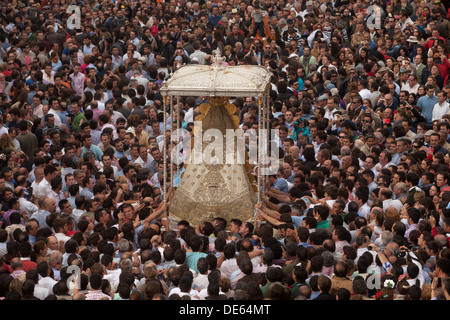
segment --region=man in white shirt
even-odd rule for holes
[[[236,251],[235,246],[233,243],[229,243],[224,246],[223,253],[225,255],[225,259],[220,266],[219,269],[224,276],[229,277],[236,271],[239,270],[239,266],[237,264],[235,256]]]
[[[16,197],[18,197],[20,205],[20,211],[26,211],[28,216],[30,216],[35,212],[39,210],[39,208],[33,203],[29,201],[24,198],[24,194],[23,187],[19,186],[20,187],[16,187],[15,191]]]
[[[136,163],[140,164],[142,168],[150,168],[154,160],[152,156],[148,153],[147,149],[148,148],[143,145],[140,145],[138,151],[139,149],[139,156],[136,160],[135,163]]]
[[[50,277],[50,274],[51,270],[47,262],[43,261],[37,265],[36,270],[37,270],[39,275],[40,275],[40,279],[38,283],[41,287],[47,288],[52,294],[53,292],[53,287],[57,282],[57,281]]]
[[[407,91],[410,93],[418,94],[417,93],[417,91],[420,85],[419,84],[417,78],[417,76],[413,74],[410,74],[408,78],[408,82],[402,85],[401,90],[402,91]]]
[[[325,113],[324,118],[331,119],[333,119],[333,115],[337,112],[337,106],[335,97],[331,97],[330,95],[327,100],[327,105],[325,108]],[[339,99],[338,96],[337,99]]]
[[[367,219],[367,218],[370,213],[370,208],[367,204],[367,203],[369,196],[368,192],[364,191],[362,188],[358,188],[355,193],[354,200],[358,205],[359,209],[358,211],[358,215]]]
[[[51,165],[47,165],[44,169],[44,179],[39,183],[37,191],[37,198],[39,198],[43,196],[48,196],[52,191],[51,184],[51,180],[56,177],[57,173],[57,170],[55,166]]]
[[[62,240],[64,244],[69,240],[72,239],[66,235],[66,233],[68,229],[68,224],[66,219],[60,218],[59,217],[55,219],[53,223],[53,227],[55,231],[55,236],[59,244]]]
[[[399,213],[403,206],[403,205],[401,201],[396,199],[392,199],[393,193],[389,188],[382,188],[379,193],[379,197],[383,202],[383,209],[385,212],[388,207],[394,207]]]
[[[369,99],[371,98],[371,92],[368,88],[368,81],[365,79],[359,79],[358,81],[358,85],[359,95],[361,96],[362,100]]]
[[[442,119],[442,117],[450,112],[450,104],[446,101],[447,97],[445,91],[442,91],[437,94],[437,98],[438,102],[434,105],[432,113],[432,121],[438,120]]]
[[[43,78],[42,81],[45,85],[50,84],[54,84],[54,77],[55,71],[52,71],[52,64],[49,62],[50,63],[46,64],[43,70],[41,70],[43,74]]]
[[[375,165],[375,169],[379,172],[381,172],[382,169],[387,168],[390,166],[396,165],[392,162],[392,156],[391,152],[387,150],[383,150],[380,154],[379,158],[379,162]]]
[[[197,290],[202,290],[207,288],[209,283],[208,276],[208,266],[209,268],[208,262],[206,258],[202,257],[197,262],[197,268],[199,272],[195,278],[193,280],[193,287]]]

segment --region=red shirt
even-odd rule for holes
[[[27,272],[32,269],[36,269],[37,265],[36,263],[30,260],[22,260],[22,267],[23,265],[22,269],[26,272]]]

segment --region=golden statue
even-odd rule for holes
[[[245,221],[252,220],[254,215],[254,206],[257,200],[255,192],[256,188],[252,186],[253,178],[250,172],[250,166],[245,158],[245,164],[236,160],[238,152],[238,137],[233,138],[231,142],[226,139],[228,129],[234,130],[239,129],[239,118],[236,114],[236,107],[228,102],[228,97],[215,97],[210,99],[208,103],[204,103],[199,106],[201,114],[196,117],[195,121],[201,121],[201,131],[193,129],[195,135],[202,135],[209,129],[215,129],[220,131],[222,137],[219,137],[220,149],[212,148],[214,141],[202,141],[201,150],[202,155],[210,156],[211,162],[206,159],[202,159],[201,163],[194,163],[193,158],[186,166],[181,181],[174,193],[168,214],[177,220],[188,220],[192,225],[199,224],[204,220],[211,221],[216,217],[222,217],[228,221],[235,218]],[[230,143],[233,143],[231,147],[234,152],[234,163],[230,163],[229,158]]]

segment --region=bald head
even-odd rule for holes
[[[43,202],[43,206],[45,210],[49,211],[50,213],[54,213],[56,209],[56,204],[54,200],[50,198],[45,198]]]
[[[18,270],[22,268],[22,262],[20,258],[16,257],[14,258],[12,258],[10,264],[11,262],[11,268],[14,270]]]
[[[23,198],[24,196],[24,194],[23,187],[19,186],[17,187],[16,187],[14,191],[17,197],[19,198]]]
[[[338,261],[335,266],[335,272],[336,276],[341,277],[345,277],[347,274],[348,270],[348,266],[346,262],[342,261]]]
[[[288,151],[288,154],[292,156],[294,159],[298,159],[298,158],[300,154],[300,150],[298,146],[291,146]]]

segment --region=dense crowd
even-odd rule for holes
[[[448,300],[450,296],[450,192],[449,180],[450,148],[450,63],[449,59],[450,11],[438,0],[313,0],[302,0],[136,1],[73,1],[0,0],[0,64],[0,300],[310,300]],[[267,177],[261,202],[255,205],[255,220],[245,221],[220,217],[194,225],[185,220],[170,223],[168,211],[184,165],[172,166],[165,128],[183,128],[190,132],[204,97],[179,97],[172,114],[160,91],[165,80],[184,64],[211,65],[218,49],[229,66],[261,65],[271,72],[269,127],[278,130],[276,140],[282,165],[277,173]],[[232,99],[242,129],[258,129],[258,105],[256,97]]]

